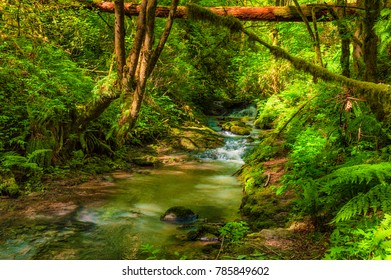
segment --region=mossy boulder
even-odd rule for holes
[[[146,155],[148,156],[142,156],[134,158],[132,160],[133,163],[139,166],[143,166],[147,167],[157,166],[161,163],[160,162],[158,158],[154,156]]]
[[[223,130],[229,131],[237,135],[250,135],[252,129],[250,125],[248,125],[244,122],[239,120],[233,120],[225,122],[221,125],[221,126]]]
[[[237,126],[235,125],[230,128],[230,130],[231,132],[237,135],[250,135],[251,131],[251,127],[247,126]]]
[[[191,209],[181,206],[176,206],[169,208],[162,216],[161,214],[160,220],[166,222],[176,224],[188,224],[197,221],[198,217],[198,215],[194,213]]]
[[[173,147],[181,150],[192,151],[202,151],[206,149],[210,149],[219,147],[223,145],[224,141],[222,137],[217,133],[211,129],[207,127],[203,126],[199,127],[195,126],[193,127],[185,126],[187,127],[173,128],[171,131],[171,135],[168,140]]]

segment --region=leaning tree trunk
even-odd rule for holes
[[[122,96],[125,105],[119,121],[120,126],[119,137],[125,135],[127,131],[135,125],[141,106],[145,91],[146,83],[155,66],[167,40],[172,26],[175,13],[179,0],[172,0],[172,4],[169,10],[165,28],[157,46],[155,50],[152,50],[154,33],[154,26],[156,10],[156,0],[143,0],[141,4],[137,6],[138,10],[137,30],[134,38],[134,42],[127,57],[125,50],[125,33],[124,29],[126,8],[130,4],[125,4],[123,0],[116,0],[108,3],[115,15],[115,32],[114,46],[116,57],[117,78],[114,85],[102,86],[100,90],[101,95],[99,99],[86,105],[78,111],[76,126],[79,131],[84,131],[90,122],[100,116],[110,105],[114,100]]]
[[[259,43],[267,48],[271,53],[277,57],[285,59],[291,62],[291,63],[296,69],[304,71],[326,81],[337,82],[341,84],[358,90],[363,97],[367,98],[372,96],[376,96],[376,100],[368,99],[369,104],[375,105],[378,104],[383,108],[391,105],[391,86],[384,84],[377,84],[372,82],[360,81],[336,74],[326,69],[298,57],[293,56],[283,49],[268,43],[255,34],[244,28],[240,21],[230,18],[224,18],[212,13],[206,9],[203,8],[196,5],[189,5],[189,10],[196,10],[191,13],[193,20],[207,20],[215,24],[225,26],[233,31],[242,32],[248,36],[251,40]]]
[[[134,127],[139,114],[142,102],[144,97],[146,84],[149,74],[149,67],[150,63],[153,44],[154,31],[155,27],[155,12],[157,4],[157,0],[148,0],[147,8],[146,13],[146,23],[145,21],[146,29],[143,45],[142,54],[141,52],[142,58],[139,65],[137,85],[133,98],[132,105],[131,105],[129,118],[127,118],[128,126],[129,130]]]
[[[122,139],[127,131],[135,126],[141,107],[144,98],[147,81],[153,70],[164,47],[170,33],[176,10],[179,0],[172,0],[172,4],[169,13],[165,28],[155,49],[153,51],[153,46],[155,26],[155,20],[157,0],[143,0],[142,5],[142,9],[139,14],[136,34],[134,43],[127,60],[125,67],[124,76],[122,81],[124,101],[124,106],[119,121],[120,129],[117,136]]]

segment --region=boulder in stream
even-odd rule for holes
[[[198,215],[194,213],[191,209],[181,206],[176,206],[169,208],[160,218],[160,220],[166,222],[176,224],[187,224],[195,222],[198,218]]]
[[[251,133],[252,127],[244,122],[239,120],[229,120],[231,121],[227,121],[222,124],[221,125],[222,129],[228,131],[232,132],[233,134],[240,135],[250,135]]]

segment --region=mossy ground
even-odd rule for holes
[[[240,246],[231,247],[227,247],[226,253],[221,256],[225,258],[233,257],[245,259],[321,259],[328,245],[326,236],[322,233],[316,231],[311,219],[305,218],[301,218],[297,221],[292,215],[292,210],[296,196],[294,192],[289,191],[277,196],[276,191],[281,185],[281,178],[285,171],[286,158],[282,157],[278,157],[261,163],[264,183],[252,189],[243,198],[241,209],[243,217],[251,227],[252,232],[247,235]]]

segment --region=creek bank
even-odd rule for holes
[[[227,250],[227,256],[243,255],[246,258],[255,259],[301,260],[308,259],[321,259],[323,256],[328,246],[327,236],[317,231],[313,221],[308,217],[301,217],[297,220],[292,216],[292,212],[296,198],[296,194],[292,191],[286,191],[279,195],[276,194],[276,190],[281,187],[281,179],[285,172],[285,166],[288,159],[281,154],[277,154],[276,157],[259,163],[254,167],[245,166],[241,171],[241,177],[244,182],[245,193],[243,197],[240,209],[243,219],[251,226],[251,233],[247,234],[241,245]],[[251,169],[257,170],[257,180],[253,180],[255,176],[245,176],[246,171],[251,174]]]

